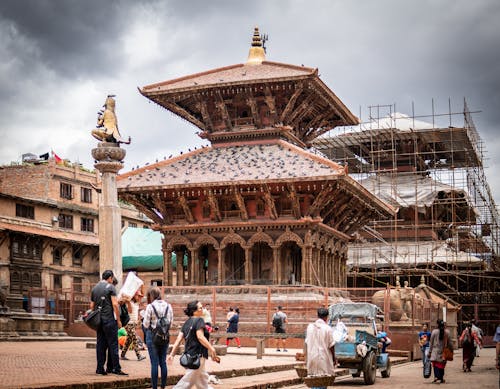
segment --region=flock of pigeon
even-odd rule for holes
[[[168,164],[168,161],[156,163],[129,175],[127,182],[119,186],[132,187],[138,187],[147,186],[217,182],[228,182],[282,179],[333,175],[338,172],[332,167],[287,148],[280,144],[261,144],[220,147],[209,147],[186,153],[184,158],[176,157],[174,161]]]

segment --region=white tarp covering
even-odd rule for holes
[[[364,187],[381,199],[396,208],[405,208],[417,205],[418,212],[424,212],[426,207],[430,207],[437,198],[441,192],[448,193],[454,192],[464,197],[464,198],[470,206],[471,203],[467,194],[463,189],[455,188],[451,186],[437,181],[428,176],[423,176],[415,174],[401,174],[390,176],[392,175],[382,175],[372,176],[359,181]]]
[[[412,267],[418,265],[437,263],[464,264],[475,265],[479,266],[483,260],[479,257],[472,254],[461,251],[457,251],[445,242],[441,241],[421,241],[417,243],[413,242],[398,242],[398,244],[393,246],[379,243],[365,243],[359,244],[353,243],[349,245],[347,266],[352,267],[376,268],[387,267],[394,265],[401,267]]]
[[[374,319],[376,317],[377,311],[377,306],[369,303],[340,303],[338,304],[334,304],[329,307],[329,315],[330,321],[336,320],[340,318],[361,317]]]

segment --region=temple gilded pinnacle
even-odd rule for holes
[[[248,55],[247,64],[252,65],[260,65],[265,59],[265,53],[260,33],[258,27],[255,27],[252,39],[251,47]]]

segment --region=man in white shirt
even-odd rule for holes
[[[315,322],[308,325],[305,339],[307,355],[307,367],[308,375],[313,376],[334,376],[334,348],[335,342],[333,336],[333,329],[327,324],[328,316],[328,310],[325,308],[318,308],[317,313],[318,318]],[[316,387],[315,389],[326,389],[326,387]]]

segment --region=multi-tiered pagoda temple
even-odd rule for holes
[[[381,201],[348,176],[346,168],[306,150],[314,138],[337,126],[357,124],[358,120],[341,101],[319,78],[317,69],[267,61],[259,32],[256,27],[247,62],[212,70],[146,86],[139,90],[144,96],[198,127],[201,137],[210,141],[212,145],[120,175],[118,182],[119,197],[134,205],[154,221],[153,228],[163,233],[164,271],[164,285],[172,285],[172,274],[175,269],[177,285],[251,284],[311,284],[325,286],[346,286],[347,243],[354,232],[371,220],[392,216],[393,209]],[[171,252],[177,253],[176,269],[171,268]]]

